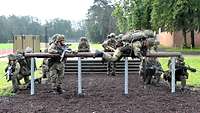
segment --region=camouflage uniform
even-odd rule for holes
[[[121,59],[123,55],[130,56],[134,58],[136,57],[141,58],[141,57],[146,55],[147,50],[149,47],[148,48],[147,38],[153,37],[152,36],[152,31],[148,31],[150,30],[146,31],[141,31],[133,32],[129,32],[122,37],[122,41],[123,41],[121,46],[117,47],[117,49],[115,50],[113,55],[107,54],[108,53],[103,53],[103,57],[105,60],[112,61],[116,61]],[[149,32],[151,33],[148,33]]]
[[[181,89],[184,89],[186,85],[186,79],[188,79],[188,75],[187,68],[185,68],[185,64],[183,56],[181,56],[175,59],[175,81],[178,82],[176,81],[181,81]],[[166,71],[164,75],[164,79],[171,83],[171,75],[170,71]],[[171,63],[171,58],[168,62],[168,66],[170,69]]]
[[[104,47],[104,52],[114,52],[114,49],[116,49],[116,45],[117,41],[115,38],[115,34],[113,33],[111,33],[111,34],[107,36],[107,40],[105,40],[102,44],[103,49]],[[110,74],[114,76],[115,76],[115,73],[116,65],[115,61],[107,61],[107,75],[111,75]]]
[[[90,52],[90,46],[88,41],[86,37],[81,37],[79,43],[78,48],[78,52]]]
[[[12,80],[12,83],[13,91],[11,92],[16,93],[19,89],[20,81],[22,78],[23,77],[19,74],[20,72],[20,65],[16,60],[16,56],[12,54],[11,53],[8,57],[9,60],[8,65],[5,70],[6,73],[8,73],[10,67],[11,74],[12,73],[9,79],[8,78],[8,82],[10,80]]]
[[[153,57],[147,57],[149,58],[144,58],[142,61],[141,65],[140,66],[140,74],[143,78],[145,84],[150,84],[153,79],[156,85],[159,83],[161,74],[162,74],[163,70],[161,65],[157,58]],[[147,51],[150,52],[157,52],[157,48],[159,44],[159,43],[156,39],[152,38],[149,38],[147,42],[148,42],[148,45],[149,47]]]
[[[161,65],[157,58],[148,58],[150,57],[146,58],[144,62],[141,64],[143,64],[141,70],[141,72],[140,73],[143,78],[145,84],[151,84],[152,82],[156,84],[154,85],[157,85],[159,83],[161,74],[162,74],[163,70]]]
[[[20,80],[24,79],[25,83],[25,88],[27,88],[27,80],[26,82],[27,76],[25,76],[22,74],[24,69],[23,70],[23,66],[22,68],[17,60],[16,55],[11,54],[11,55],[8,56],[9,61],[8,65],[5,70],[7,72],[10,66],[12,67],[12,75],[11,77],[13,89],[13,93],[16,93],[20,88],[20,84],[21,86]]]
[[[63,91],[61,87],[62,81],[64,78],[64,63],[60,61],[60,57],[56,57],[58,58],[53,58],[49,59],[48,64],[50,72],[50,79],[52,87],[53,92],[63,93],[61,92]],[[64,36],[62,35],[56,35],[52,36],[57,38],[56,39],[55,42],[52,43],[48,49],[48,52],[52,54],[59,54],[61,55],[63,51],[64,45]]]

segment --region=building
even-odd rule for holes
[[[178,31],[180,32],[161,32],[158,34],[158,38],[160,42],[160,46],[161,45],[165,47],[183,47],[184,41],[184,37],[182,31]],[[200,33],[196,32],[194,33],[195,47],[200,47]],[[187,46],[190,47],[191,47],[191,33],[189,32],[186,37],[187,39]]]

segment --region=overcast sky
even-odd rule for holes
[[[93,4],[93,0],[1,0],[0,3],[0,15],[3,15],[8,16],[13,14],[19,16],[23,16],[27,15],[32,16],[39,18],[43,22],[50,19],[57,18],[67,19],[69,20],[78,21],[84,19],[86,16],[87,11],[92,4]]]

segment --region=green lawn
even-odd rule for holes
[[[200,48],[191,48],[193,49],[189,48],[169,48],[160,46],[160,48],[162,48],[166,50],[167,51],[176,52],[174,51],[181,52],[199,52],[200,50]]]
[[[12,49],[13,48],[13,44],[11,43],[0,43],[0,47],[1,51],[3,49]]]

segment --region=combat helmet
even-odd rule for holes
[[[176,59],[179,60],[180,62],[184,62],[184,58],[183,55],[181,55]]]
[[[14,54],[10,54],[9,56],[8,54],[8,60],[11,61],[16,60],[16,56]]]
[[[30,53],[33,52],[33,49],[29,47],[27,47],[24,52],[26,53]]]
[[[108,34],[106,38],[109,39],[112,37],[109,35]]]
[[[80,41],[87,41],[87,38],[86,37],[82,37],[81,36]]]
[[[115,33],[110,33],[110,37],[113,38],[116,36]]]
[[[57,35],[56,42],[60,42],[65,40],[64,37],[64,35],[59,35],[58,37]]]
[[[58,36],[60,36],[60,34],[55,34],[50,38],[49,45],[52,45],[50,44],[55,43]]]

